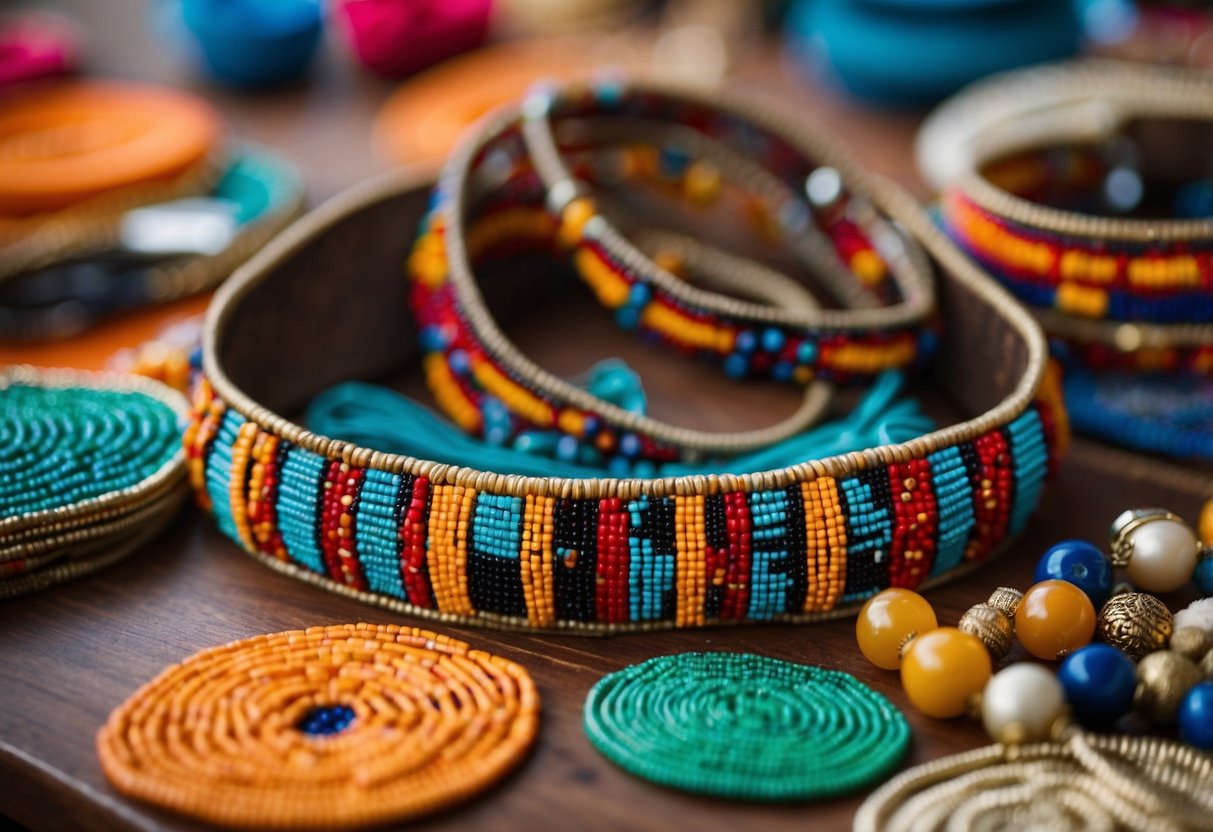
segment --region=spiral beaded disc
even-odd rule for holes
[[[114,711],[96,739],[101,763],[108,778],[123,793],[220,825],[253,828],[351,828],[410,818],[455,803],[493,782],[520,761],[537,733],[539,701],[533,682],[522,666],[421,629],[358,624],[314,628],[257,637],[202,651],[163,672]]]
[[[184,400],[177,411],[167,402],[178,397],[164,389],[164,398],[148,394],[149,383],[133,379],[116,388],[117,378],[100,374],[10,372],[0,382],[0,529],[8,532],[69,508],[93,508],[103,497],[112,503],[146,481],[175,469],[178,476],[185,475],[178,417],[184,410]]]
[[[608,758],[631,773],[667,786],[708,794],[756,800],[799,800],[840,795],[882,778],[898,764],[907,749],[910,733],[906,720],[889,701],[848,674],[748,654],[688,653],[656,658],[604,677],[592,688],[585,705],[585,726],[592,743]]]

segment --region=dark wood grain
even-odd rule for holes
[[[94,734],[112,708],[166,666],[202,648],[259,633],[350,621],[419,623],[335,596],[272,572],[246,557],[193,509],[159,539],[125,563],[85,580],[0,606],[0,812],[36,830],[195,829],[197,824],[127,800],[108,787],[94,754]],[[539,741],[526,763],[503,782],[474,801],[413,826],[425,829],[700,829],[845,829],[861,797],[822,803],[766,806],[693,797],[647,784],[612,767],[591,748],[581,728],[581,707],[586,692],[603,674],[648,657],[688,650],[750,651],[849,671],[908,709],[895,675],[870,668],[854,647],[852,620],[807,626],[750,627],[590,639],[442,627],[443,631],[526,664],[541,690],[544,717]],[[1062,537],[1101,539],[1111,518],[1128,505],[1164,505],[1191,518],[1198,510],[1205,483],[1168,465],[1080,442],[1027,534],[998,561],[929,595],[943,623],[951,623],[998,584],[1026,586],[1039,553]],[[314,195],[321,198],[383,167],[370,153],[368,122],[389,86],[354,75],[330,54],[312,82],[273,96],[239,97],[207,90],[241,135],[282,148],[304,166]],[[769,54],[740,64],[738,74],[835,129],[867,164],[916,188],[910,153],[914,116],[870,113],[806,85]],[[149,45],[138,2],[81,2],[70,7],[90,25],[92,66],[98,73],[194,84],[165,54]],[[698,373],[653,361],[646,379],[666,416],[717,429],[774,415],[788,391],[763,392],[749,411],[736,400],[719,411],[720,398]],[[932,721],[906,709],[915,734],[907,764],[978,746],[985,740],[973,721]],[[552,369],[573,372],[598,356],[596,340],[572,311],[559,325],[541,334],[531,327],[524,343],[535,354],[547,337],[563,344]],[[645,354],[628,352],[628,361],[646,364]]]

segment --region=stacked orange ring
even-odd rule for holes
[[[4,272],[52,259],[54,250],[66,241],[114,221],[123,210],[136,205],[204,192],[219,175],[222,129],[220,117],[206,101],[183,92],[135,84],[108,82],[75,82],[27,90],[0,103],[0,260]]]

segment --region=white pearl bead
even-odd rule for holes
[[[1198,543],[1192,530],[1183,523],[1166,519],[1160,519],[1145,523],[1131,533],[1132,552],[1127,568],[1128,578],[1138,589],[1148,592],[1163,593],[1178,589],[1190,580],[1196,565],[1198,554]]]
[[[1035,742],[1049,739],[1052,727],[1063,713],[1065,705],[1063,690],[1053,673],[1039,665],[1025,662],[1008,666],[992,677],[983,691],[981,707],[982,721],[989,736],[996,742]]]

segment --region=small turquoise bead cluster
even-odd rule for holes
[[[907,749],[911,731],[904,717],[888,700],[848,674],[749,654],[719,653],[687,653],[655,658],[606,676],[592,688],[584,707],[585,728],[592,743],[612,762],[636,775],[673,788],[725,797],[769,801],[827,798],[848,793],[884,778],[899,764]]]
[[[137,485],[165,466],[181,446],[176,414],[168,405],[140,392],[74,387],[59,388],[14,384],[0,389],[0,510],[5,518],[58,509]]]

